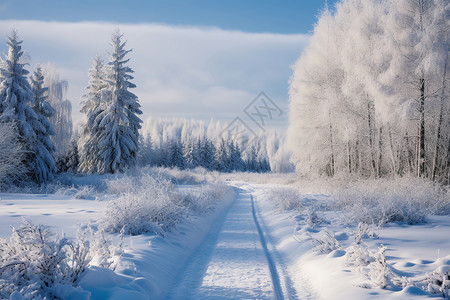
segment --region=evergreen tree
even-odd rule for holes
[[[194,144],[190,138],[189,140],[184,143],[183,146],[183,156],[185,163],[185,167],[188,168],[193,168],[197,165],[195,165],[194,151]]]
[[[26,76],[29,72],[25,68],[25,64],[20,61],[23,54],[21,47],[22,41],[19,41],[17,32],[13,31],[7,40],[8,53],[0,69],[0,123],[12,123],[17,129],[25,150],[28,151],[24,163],[31,177],[35,166],[34,162],[36,135],[36,128],[42,127],[36,114],[30,106],[34,101],[32,90]]]
[[[53,176],[56,171],[56,165],[54,157],[56,149],[55,146],[49,136],[55,134],[52,124],[49,122],[48,118],[52,117],[56,112],[47,100],[47,96],[45,95],[47,88],[43,86],[44,82],[44,78],[41,67],[37,66],[31,78],[30,79],[32,92],[34,97],[34,101],[32,107],[37,117],[37,124],[34,126],[36,135],[34,157],[34,178],[36,182],[41,183],[51,180],[53,180]]]
[[[257,153],[256,146],[253,144],[250,149],[250,151],[247,159],[245,163],[245,169],[246,171],[255,172],[260,172],[259,168],[260,166],[258,161],[257,160]]]
[[[87,92],[83,97],[85,100],[81,103],[83,108],[79,111],[86,115],[87,119],[82,129],[80,137],[78,141],[78,145],[80,160],[79,172],[96,173],[99,162],[98,151],[98,138],[105,127],[95,127],[96,118],[105,108],[105,104],[101,102],[101,90],[106,87],[103,61],[98,55],[94,59],[92,67],[89,71],[90,80],[87,88]]]
[[[61,155],[57,163],[58,171],[61,172],[68,172],[75,173],[78,171],[79,167],[79,159],[78,146],[77,142],[78,140],[77,138],[73,138],[67,151],[65,155]]]
[[[222,138],[216,152],[217,170],[222,172],[226,172],[230,171],[229,164],[229,156],[228,156],[226,144],[224,139]]]
[[[141,135],[139,139],[140,141],[140,145],[138,155],[138,164],[141,166],[153,165],[154,161],[155,161],[154,156],[154,151],[151,136],[148,134],[146,138],[144,139]]]
[[[185,163],[182,150],[182,145],[180,140],[178,139],[173,139],[170,143],[169,152],[170,150],[169,157],[169,166],[172,167],[177,167],[180,169],[184,169],[185,167]]]
[[[100,160],[98,166],[97,172],[102,173],[115,173],[124,170],[126,167],[134,164],[138,150],[138,139],[139,135],[138,131],[141,127],[142,120],[136,115],[142,114],[137,96],[127,90],[136,86],[129,81],[134,78],[129,74],[133,72],[130,67],[126,66],[129,60],[124,57],[132,50],[124,50],[126,42],[122,42],[123,35],[119,32],[112,34],[112,41],[113,51],[108,64],[106,80],[107,86],[101,95],[102,101],[105,100],[106,108],[96,118],[94,130],[101,130],[98,139],[98,156]]]
[[[242,159],[240,148],[238,144],[239,143],[234,143],[231,139],[230,148],[230,158],[231,170],[236,171],[244,171],[244,163]]]
[[[215,147],[213,143],[206,137],[204,137],[200,143],[199,156],[199,165],[209,170],[213,170],[216,166],[215,155]]]

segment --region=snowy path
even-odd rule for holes
[[[197,251],[188,261],[175,284],[169,299],[283,299],[283,294],[280,284],[276,266],[268,247],[255,210],[252,195],[239,188],[237,198],[227,213],[213,225],[207,237]]]

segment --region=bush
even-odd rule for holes
[[[191,192],[179,193],[170,179],[161,176],[146,174],[140,176],[132,179],[117,182],[113,186],[119,186],[122,191],[117,199],[110,201],[101,222],[102,226],[106,232],[116,233],[123,230],[125,234],[136,235],[149,232],[164,236],[166,232],[174,228],[176,224],[187,216],[192,213],[201,213],[209,210],[216,201],[223,197],[229,187],[218,185],[202,187],[197,193]]]
[[[271,190],[270,191],[269,196],[278,211],[282,212],[288,210],[300,210],[302,207],[301,199],[302,200],[301,196],[298,191],[292,188],[276,188]]]
[[[450,192],[444,189],[440,186],[426,180],[402,178],[403,179],[390,180],[361,181],[352,185],[345,186],[337,190],[334,199],[334,205],[336,209],[345,211],[353,222],[357,223],[361,222],[380,226],[390,222],[402,222],[410,224],[422,223],[426,221],[426,216],[430,214],[446,214],[450,213]]]
[[[48,228],[42,225],[36,226],[25,220],[18,229],[13,228],[11,237],[8,239],[0,239],[0,298],[9,298],[12,293],[19,293],[26,298],[61,298],[62,287],[69,288],[76,287],[89,263],[89,253],[87,244],[81,241],[71,242],[64,238],[52,238],[52,235]]]

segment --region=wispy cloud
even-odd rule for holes
[[[0,24],[0,35],[5,37],[12,28],[17,28],[21,37],[24,41],[23,48],[31,55],[31,64],[53,62],[63,77],[69,81],[69,99],[74,103],[74,120],[80,120],[79,107],[80,98],[88,81],[88,70],[95,54],[100,54],[108,60],[109,38],[114,29],[119,27],[128,41],[127,47],[132,48],[130,65],[134,70],[135,82],[137,87],[134,91],[138,96],[143,107],[144,116],[169,117],[175,116],[208,119],[212,117],[219,119],[233,119],[261,90],[265,91],[284,106],[287,101],[287,87],[292,65],[310,38],[306,35],[262,34],[234,31],[227,31],[216,28],[188,27],[179,27],[157,24],[122,24],[83,22],[78,23],[2,20]],[[2,52],[6,47],[3,42],[0,46]]]

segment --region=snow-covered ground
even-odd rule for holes
[[[425,222],[413,225],[397,222],[390,222],[381,227],[360,225],[350,222],[344,211],[323,209],[331,199],[329,195],[298,194],[298,206],[279,208],[279,199],[287,187],[280,184],[258,184],[245,182],[229,181],[230,190],[208,210],[202,213],[192,213],[164,234],[147,233],[122,236],[118,233],[105,234],[113,244],[122,244],[122,251],[115,256],[111,269],[91,265],[79,284],[80,289],[62,294],[67,299],[304,299],[417,299],[443,296],[436,284],[450,270],[450,215],[428,215]],[[80,226],[98,226],[108,209],[107,204],[121,196],[87,190],[82,193],[60,194],[0,194],[0,237],[8,238],[11,233],[11,226],[20,226],[22,216],[34,223],[48,225],[55,234],[63,233],[73,240]],[[197,184],[177,186],[182,193],[199,193],[201,186]],[[436,295],[424,292],[435,289]],[[441,287],[450,282],[441,282]]]

